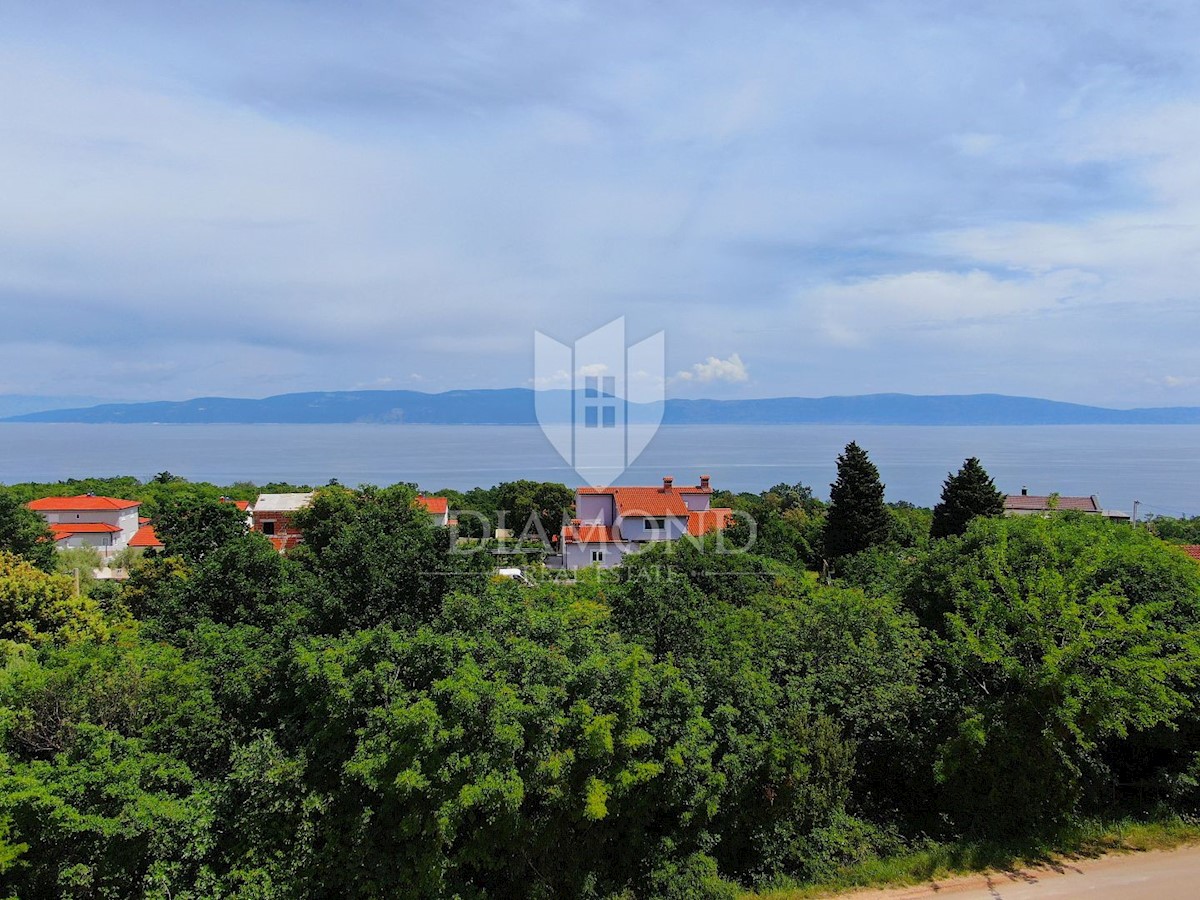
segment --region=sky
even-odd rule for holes
[[[456,2],[0,3],[0,392],[136,400],[265,395],[306,390],[534,387],[534,331],[568,343],[622,315],[630,343],[665,332],[667,394],[686,397],[818,396],[883,392],[1021,394],[1113,406],[1200,405],[1200,5],[1193,2],[674,2]]]

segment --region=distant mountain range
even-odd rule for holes
[[[5,423],[170,424],[372,424],[536,425],[534,391],[516,388],[496,390],[463,390],[432,394],[413,391],[364,391],[293,393],[257,399],[211,397],[180,401],[104,404],[86,407],[26,412],[0,419]],[[815,398],[792,397],[744,400],[665,400],[664,424],[824,424],[937,425],[1200,424],[1200,407],[1170,407],[1121,410],[1024,397],[989,394],[923,396],[898,393]]]
[[[32,395],[24,394],[0,394],[0,419],[35,412],[89,406],[103,402],[101,398],[77,395],[65,396]]]

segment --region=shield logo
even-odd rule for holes
[[[625,321],[623,316],[567,345],[535,331],[535,385],[544,388],[535,391],[535,413],[541,429],[561,456],[587,484],[597,487],[609,486],[636,460],[662,424],[665,398],[665,335],[661,331],[628,348],[625,344]]]

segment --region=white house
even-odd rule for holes
[[[699,538],[711,531],[725,527],[732,513],[731,509],[710,507],[712,491],[709,476],[701,476],[699,485],[675,487],[673,477],[665,476],[661,486],[645,487],[581,487],[576,490],[575,519],[562,533],[563,565],[565,569],[576,569],[592,565],[606,568],[618,565],[625,556],[653,542],[678,540],[685,537]]]
[[[87,494],[69,497],[49,497],[30,502],[27,506],[41,515],[46,521],[54,537],[57,549],[88,547],[96,549],[105,561],[127,547],[138,531],[140,502],[115,498]]]

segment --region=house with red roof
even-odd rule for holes
[[[1020,494],[1006,495],[1004,503],[1004,515],[1009,516],[1049,515],[1055,512],[1074,511],[1086,514],[1101,516],[1114,521],[1128,522],[1132,519],[1129,514],[1120,511],[1104,509],[1096,495],[1086,496],[1030,495],[1024,486]]]
[[[129,542],[128,547],[144,550],[163,551],[165,547],[161,540],[157,537],[154,527],[148,519],[142,519],[137,532]]]
[[[45,519],[59,549],[89,547],[98,551],[103,559],[107,560],[130,544],[140,528],[139,514],[140,502],[89,494],[67,497],[48,497],[32,501],[26,505]]]
[[[438,497],[434,496],[428,497],[421,495],[416,497],[415,503],[429,513],[434,525],[443,527],[453,524],[449,515],[448,499],[444,497]]]
[[[563,567],[569,570],[594,565],[605,568],[618,565],[625,556],[641,549],[649,543],[690,538],[697,539],[708,533],[725,527],[733,514],[729,508],[711,508],[712,491],[709,476],[704,475],[698,485],[675,486],[672,476],[665,476],[660,486],[583,487],[576,489],[575,518],[562,532]]]

